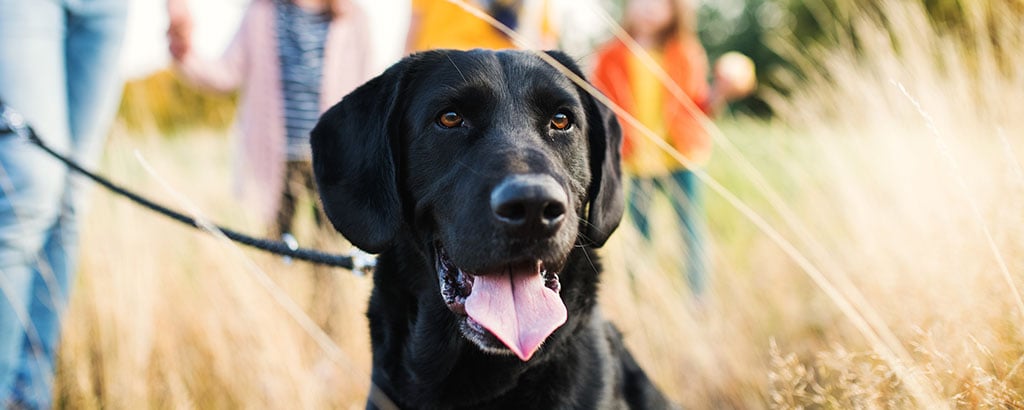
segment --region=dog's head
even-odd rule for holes
[[[467,52],[443,50],[416,54],[401,61],[350,94],[324,114],[312,133],[313,165],[325,211],[336,228],[357,247],[376,253],[387,251],[398,238],[409,238],[432,262],[438,301],[445,303],[457,318],[462,335],[487,352],[513,352],[525,362],[551,333],[565,322],[567,313],[560,295],[559,276],[574,246],[602,246],[617,226],[623,213],[619,159],[621,132],[613,114],[558,70],[531,52],[474,50]],[[563,53],[549,52],[551,56],[582,78],[579,68]]]

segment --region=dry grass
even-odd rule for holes
[[[367,392],[369,359],[364,312],[370,279],[355,277],[344,271],[318,270],[300,262],[288,266],[279,259],[240,250],[222,240],[167,221],[122,200],[105,194],[97,196],[85,237],[84,270],[73,299],[60,370],[63,396],[70,407],[275,408],[315,408],[348,406]],[[108,152],[107,170],[111,174],[128,177],[130,185],[180,209],[185,206],[174,199],[177,194],[195,201],[205,216],[258,234],[259,225],[247,222],[246,207],[231,198],[226,141],[218,136],[198,135],[174,140],[131,140],[115,137]],[[284,294],[311,314],[316,325],[328,332],[332,341],[352,355],[340,354],[321,346],[275,297]],[[134,159],[136,149],[177,193],[170,193]],[[335,302],[329,315],[313,302]],[[274,282],[271,288],[262,285],[265,276]],[[308,225],[303,239],[315,236]]]
[[[970,26],[955,36],[929,23],[915,1],[884,2],[884,20],[848,10],[850,25],[836,33],[847,45],[823,51],[791,47],[795,62],[805,69],[795,93],[773,99],[781,120],[772,124],[736,123],[726,126],[709,173],[768,224],[758,225],[713,191],[706,194],[715,268],[709,292],[697,301],[684,289],[681,246],[672,223],[657,224],[654,245],[647,246],[627,222],[607,247],[602,299],[606,315],[620,326],[638,359],[671,397],[688,408],[1024,408],[1024,313],[1020,304],[1024,251],[1024,181],[1020,153],[1024,153],[1024,70],[1024,33],[998,2],[969,2]],[[72,301],[60,366],[59,391],[64,403],[76,408],[361,408],[368,388],[369,356],[364,310],[370,283],[343,271],[319,272],[304,264],[285,265],[276,259],[238,250],[220,240],[174,225],[104,193],[97,195],[86,232],[83,271]],[[112,139],[104,169],[130,185],[180,206],[133,158],[136,147],[168,183],[214,219],[257,233],[261,229],[229,193],[227,143],[219,136],[197,135],[173,140],[132,138],[119,134]],[[328,334],[332,344],[317,343],[318,331],[302,325],[279,300],[283,294],[298,302]],[[333,295],[312,298],[314,290],[334,289]],[[335,301],[331,310],[315,304],[325,300]]]

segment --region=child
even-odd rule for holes
[[[168,32],[171,52],[179,70],[187,79],[203,87],[225,92],[241,88],[238,125],[240,133],[236,146],[238,176],[236,186],[267,221],[274,219],[275,234],[288,241],[294,241],[291,230],[297,197],[306,192],[317,204],[310,162],[309,133],[320,114],[370,77],[370,46],[368,21],[360,7],[347,0],[253,0],[232,42],[220,58],[212,61],[203,60],[190,51],[190,20],[179,10],[174,10]]]
[[[623,28],[654,60],[691,101],[679,101],[659,79],[654,68],[648,66],[621,41],[613,40],[599,51],[593,81],[610,99],[627,111],[686,158],[689,166],[701,166],[709,159],[712,142],[697,117],[686,108],[693,105],[706,115],[726,101],[749,94],[754,85],[737,83],[730,72],[716,69],[716,88],[707,84],[708,64],[705,52],[696,35],[696,12],[693,6],[680,0],[629,0],[626,5]],[[699,188],[695,174],[643,135],[641,131],[622,119],[624,138],[622,151],[625,171],[631,176],[628,202],[631,217],[643,237],[651,239],[647,215],[655,190],[667,194],[684,229],[687,263],[687,277],[693,293],[700,295],[705,286],[706,266],[703,246]]]

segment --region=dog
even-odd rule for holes
[[[368,312],[373,355],[372,382],[400,409],[586,409],[665,408],[669,405],[623,345],[620,333],[600,315],[596,300],[601,267],[594,249],[603,245],[618,225],[624,211],[620,165],[621,130],[612,112],[539,55],[528,51],[434,50],[407,57],[355,90],[323,114],[311,134],[314,172],[325,212],[335,228],[355,246],[379,255]],[[582,79],[580,68],[564,52],[545,53]]]

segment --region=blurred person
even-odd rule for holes
[[[361,8],[350,0],[252,0],[231,43],[218,59],[205,59],[192,52],[192,21],[187,9],[169,7],[170,23],[168,31],[170,51],[180,74],[200,87],[226,93],[240,88],[238,131],[236,142],[236,189],[257,208],[264,221],[273,221],[273,232],[294,248],[297,243],[291,231],[297,204],[304,194],[314,205],[318,203],[310,160],[309,133],[321,114],[369,77],[371,60],[368,20]],[[323,223],[321,209],[314,210],[317,226]]]
[[[406,54],[431,49],[453,49],[466,50],[475,48],[502,49],[517,48],[512,39],[486,21],[470,13],[459,5],[446,0],[412,0],[410,23],[406,41]],[[553,48],[556,44],[556,36],[549,18],[547,0],[526,1],[522,0],[465,0],[468,5],[477,7],[506,26],[520,33],[540,48]]]
[[[747,72],[733,64],[716,65],[714,86],[708,84],[708,62],[706,54],[696,35],[696,6],[692,0],[626,0],[622,27],[683,92],[690,101],[679,101],[659,79],[654,67],[650,67],[621,40],[612,40],[598,51],[593,78],[595,85],[611,99],[689,160],[687,166],[698,167],[707,163],[711,153],[711,140],[698,117],[686,108],[689,104],[705,115],[710,115],[727,101],[745,96],[753,91],[752,68]],[[654,195],[660,191],[668,197],[682,228],[685,247],[687,281],[696,296],[702,294],[706,286],[707,262],[703,236],[704,226],[698,181],[692,169],[686,167],[642,134],[640,130],[620,118],[624,135],[622,152],[624,167],[630,181],[627,201],[630,218],[647,241],[651,238],[648,215]]]
[[[76,273],[80,221],[84,206],[87,180],[71,174],[64,165],[27,141],[9,133],[0,135],[0,317],[0,407],[42,409],[53,407],[54,357],[59,344],[61,323]],[[122,83],[117,66],[126,24],[127,4],[124,0],[54,1],[0,0],[0,100],[23,117],[46,143],[89,168],[97,164],[119,99]]]

